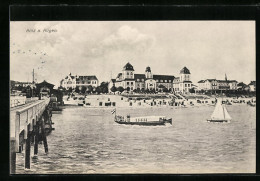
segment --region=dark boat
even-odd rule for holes
[[[164,116],[152,116],[136,117],[132,117],[131,119],[130,115],[127,115],[126,119],[122,116],[115,116],[115,122],[119,124],[134,125],[152,126],[161,126],[166,124],[167,123],[173,124],[172,123],[172,118],[167,118]]]

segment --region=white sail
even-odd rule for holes
[[[226,107],[224,105],[223,107],[225,120],[231,120],[232,119],[228,112],[227,111]]]
[[[221,101],[218,100],[214,111],[211,116],[211,119],[214,120],[224,120],[224,113],[223,108],[221,104]]]

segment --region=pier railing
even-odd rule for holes
[[[32,131],[33,130],[33,126],[35,126],[39,118],[43,113],[45,109],[48,105],[50,101],[50,98],[46,98],[48,99],[37,101],[36,103],[32,104],[27,107],[21,109],[17,111],[16,110],[15,125],[15,130],[11,130],[11,135],[10,133],[11,139],[15,138],[15,151],[18,152],[19,152],[19,137],[21,132],[24,131],[24,135],[23,133],[24,138],[22,139],[27,139],[27,135],[28,131]]]

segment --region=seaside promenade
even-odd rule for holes
[[[83,105],[86,107],[101,107],[99,108],[106,107],[131,107],[135,108],[150,107],[165,107],[170,106],[181,107],[204,106],[214,106],[216,102],[216,99],[234,104],[245,104],[249,102],[257,102],[255,97],[248,98],[244,98],[238,97],[240,98],[230,97],[211,97],[203,95],[192,95],[181,97],[176,98],[176,96],[172,95],[122,95],[104,94],[102,95],[88,95],[84,99],[83,95],[79,101],[78,99],[80,96],[76,98],[68,98],[68,96],[63,96],[64,104],[67,105]]]

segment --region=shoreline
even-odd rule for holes
[[[212,105],[203,104],[201,105],[187,106],[181,107],[183,106],[171,106],[167,105],[159,106],[105,106],[84,106],[72,105],[68,105],[60,106],[61,109],[72,108],[78,108],[95,109],[166,109],[164,108],[173,109],[183,109],[192,108],[209,107],[213,107],[216,105],[212,104]],[[250,106],[245,103],[241,104],[237,104],[227,105],[227,107],[236,106]]]
[[[165,108],[178,109],[183,108],[196,107],[215,106],[216,98],[202,98],[183,99],[161,98],[157,98],[148,100],[142,99],[138,100],[134,99],[130,99],[119,95],[90,95],[83,99],[77,100],[72,99],[64,101],[64,105],[60,108],[73,107],[79,107],[92,108],[96,109],[99,108],[103,109],[118,108],[128,108],[132,109],[153,108]],[[256,104],[256,97],[246,98],[242,98],[226,97],[221,99],[228,104],[225,105],[229,106],[244,105],[248,105],[248,102],[252,102]]]

